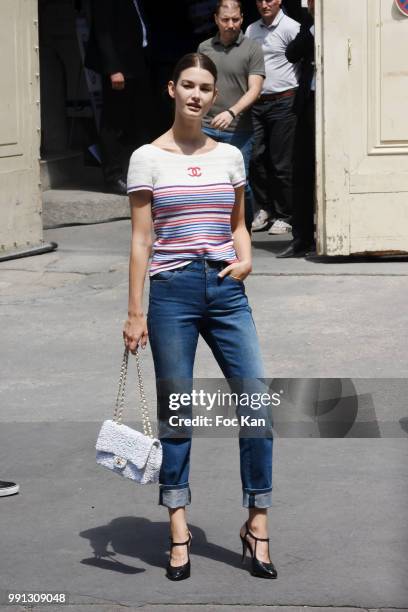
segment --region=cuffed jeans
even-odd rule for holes
[[[241,152],[243,156],[247,181],[245,187],[245,223],[248,230],[250,232],[254,216],[253,203],[253,196],[249,181],[249,166],[252,153],[253,139],[253,133],[248,131],[242,131],[230,132],[223,130],[216,129],[208,127],[203,127],[202,131],[216,141],[227,143],[237,147]]]
[[[212,351],[225,377],[229,379],[264,379],[264,371],[255,327],[245,291],[244,284],[228,275],[222,279],[217,276],[226,263],[199,259],[184,267],[160,273],[151,278],[148,317],[148,329],[157,380],[192,380],[195,355],[199,334],[203,337]],[[262,508],[271,507],[273,438],[271,432],[268,436],[256,438],[239,437],[241,481],[243,490],[243,506]],[[160,490],[159,504],[172,508],[181,507],[191,503],[189,480],[191,438],[173,438],[161,437],[163,460],[159,478]]]

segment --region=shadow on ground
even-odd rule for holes
[[[81,563],[107,570],[128,574],[144,572],[144,570],[118,561],[113,557],[117,554],[139,559],[148,565],[156,567],[165,567],[168,560],[169,545],[164,544],[169,541],[169,527],[168,522],[153,522],[145,518],[128,516],[115,518],[109,524],[82,531],[79,535],[84,538],[88,539],[93,552],[93,557],[82,559]],[[223,563],[236,568],[242,567],[239,555],[219,545],[208,542],[205,532],[201,528],[189,525],[193,538],[191,548],[192,554],[197,555]]]

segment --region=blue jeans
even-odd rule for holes
[[[254,216],[253,207],[253,200],[252,191],[248,179],[250,162],[252,154],[253,140],[253,133],[244,131],[230,132],[207,127],[203,127],[202,131],[216,141],[227,143],[236,146],[241,152],[243,156],[247,180],[245,188],[245,221],[248,231],[250,231]]]
[[[217,274],[227,264],[198,258],[185,267],[159,273],[151,278],[148,317],[148,329],[157,380],[181,379],[192,381],[194,361],[199,334],[203,337],[212,351],[225,377],[231,379],[264,379],[264,371],[255,327],[243,283],[227,275],[223,280]],[[243,507],[265,508],[271,506],[272,476],[272,456],[273,438],[271,433],[264,437],[255,438],[239,437],[241,479],[243,491]],[[161,437],[163,452],[163,460],[159,478],[160,488],[159,504],[172,508],[183,507],[191,502],[189,476],[191,438],[173,438]]]

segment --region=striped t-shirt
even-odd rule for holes
[[[156,239],[153,246],[153,255],[150,271],[150,277],[160,272],[184,266],[198,258],[204,258],[232,263],[237,261],[231,230],[231,214],[235,201],[235,188],[244,185],[246,181],[243,157],[239,149],[226,143],[218,143],[216,147],[207,153],[191,155],[178,154],[169,152],[150,144],[142,146],[133,153],[130,162],[127,181],[128,193],[140,190],[148,190],[152,192],[152,215]]]

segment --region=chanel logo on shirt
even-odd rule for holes
[[[189,176],[196,177],[198,177],[202,175],[201,168],[199,167],[190,167],[189,166],[188,171]]]

